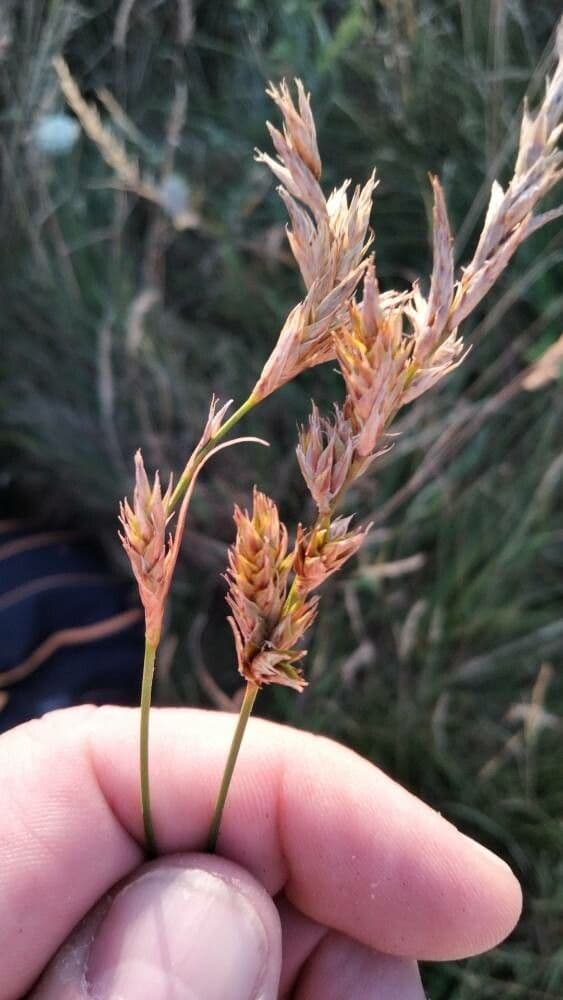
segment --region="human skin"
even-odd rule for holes
[[[202,851],[233,727],[232,715],[184,709],[154,709],[151,719],[151,785],[154,825],[162,859],[144,867],[138,781],[138,712],[130,709],[87,706],[53,713],[0,737],[0,775],[3,802],[0,817],[0,937],[2,960],[0,1000],[22,998],[45,972],[33,995],[41,1000],[132,999],[179,997],[266,1000],[290,996],[300,1000],[336,1000],[347,997],[416,1000],[424,996],[414,961],[462,958],[492,948],[513,929],[521,909],[520,886],[507,866],[362,758],[329,740],[256,719],[249,725],[227,803],[215,858],[192,853]],[[239,927],[260,925],[262,970],[247,988],[242,970],[240,994],[218,992],[222,963],[238,962],[236,946],[231,956],[222,921],[233,899]],[[219,925],[223,942],[213,962],[204,956]],[[157,932],[165,969],[149,955]],[[209,992],[195,983],[208,961]],[[183,983],[181,993],[170,987],[172,968]],[[130,975],[142,984],[128,994],[123,984]],[[185,937],[194,943],[188,951],[176,952]],[[132,960],[143,949],[143,969]],[[106,896],[124,878],[129,884]],[[199,896],[212,888],[204,906]]]

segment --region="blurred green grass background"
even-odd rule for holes
[[[140,445],[150,469],[179,470],[202,428],[211,391],[240,401],[251,387],[300,288],[284,240],[284,216],[269,175],[252,158],[253,147],[269,148],[263,121],[274,114],[263,91],[267,80],[300,75],[312,93],[328,186],[348,176],[359,183],[375,163],[380,180],[373,217],[382,287],[400,287],[429,268],[430,170],[442,177],[462,263],[476,238],[492,177],[506,178],[511,166],[523,96],[537,97],[543,87],[559,5],[551,0],[245,0],[192,4],[185,0],[91,0],[81,6],[67,0],[5,0],[0,24],[1,220],[0,487],[4,508],[60,524],[87,525],[127,573],[115,540],[117,500],[131,488],[132,453]],[[361,482],[349,508],[376,522],[370,544],[359,562],[327,588],[307,661],[311,685],[303,697],[277,690],[263,697],[262,712],[336,737],[356,748],[508,860],[525,885],[525,914],[512,939],[485,957],[423,970],[431,1000],[554,999],[563,994],[563,773],[562,734],[563,405],[559,379],[532,393],[522,389],[522,371],[561,335],[563,240],[555,225],[527,242],[466,333],[474,348],[461,370],[404,416],[395,446]],[[246,502],[254,481],[276,498],[290,524],[307,515],[307,502],[293,455],[296,423],[306,415],[312,393],[321,404],[340,395],[338,379],[330,367],[314,370],[267,402],[245,425],[273,443],[269,451],[247,447],[224,452],[205,474],[193,504],[188,552],[177,583],[161,667],[161,700],[209,704],[210,676],[229,696],[239,687],[220,587],[233,501]],[[129,154],[161,187],[167,211],[121,189],[93,143],[74,129],[50,64],[62,52],[83,92],[125,142]],[[172,216],[187,209],[198,221],[187,229],[175,229]],[[106,91],[117,100],[126,117],[108,113]]]

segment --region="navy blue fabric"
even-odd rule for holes
[[[20,526],[10,525],[9,530],[0,531],[0,696],[0,731],[56,708],[85,702],[134,704],[138,701],[143,648],[143,627],[141,616],[121,627],[118,615],[139,607],[134,587],[115,579],[110,573],[101,553],[72,533],[33,533]],[[10,670],[27,661],[42,645],[47,652],[50,638],[65,631],[107,622],[111,625],[113,618],[117,623],[112,635],[86,642],[76,641],[62,646],[41,659],[29,675],[8,686],[2,683],[2,678],[8,679]]]

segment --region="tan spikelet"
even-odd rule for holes
[[[393,307],[385,309],[381,307],[374,267],[372,262],[366,276],[363,307],[351,305],[348,323],[340,328],[334,335],[335,348],[347,391],[345,414],[350,417],[355,434],[355,451],[360,458],[374,455],[381,446],[387,425],[399,407],[407,375],[410,347],[403,331],[403,309],[400,301]]]
[[[288,87],[284,79],[278,89],[271,82],[266,92],[278,106],[284,118],[284,136],[288,145],[305,165],[313,176],[318,180],[321,175],[321,161],[317,143],[315,124],[310,105],[310,95],[306,93],[301,80],[295,79],[298,98],[298,110],[294,104]]]
[[[295,587],[298,593],[305,595],[321,586],[329,576],[339,571],[350,558],[355,555],[363,543],[371,526],[361,529],[350,530],[352,517],[338,517],[326,527],[320,528],[316,527],[307,532],[299,525],[296,543],[294,566],[296,577]]]
[[[443,333],[447,323],[454,292],[454,263],[451,233],[443,191],[438,179],[433,176],[432,181],[434,196],[433,223],[433,266],[429,297],[418,317],[413,355],[417,362],[423,364],[430,356],[443,338]]]
[[[563,153],[557,146],[562,130],[560,123],[563,106],[563,20],[557,38],[557,67],[547,87],[545,96],[535,116],[525,107],[514,174],[505,191],[496,180],[493,184],[482,232],[472,259],[455,282],[451,236],[444,197],[438,179],[432,178],[434,197],[433,224],[433,267],[428,298],[422,293],[420,282],[415,282],[409,294],[391,299],[379,295],[371,266],[366,278],[362,306],[351,306],[349,318],[333,336],[348,395],[344,408],[345,416],[351,415],[356,435],[356,454],[365,455],[375,448],[399,409],[433,387],[460,364],[468,353],[458,332],[459,325],[472,313],[506,268],[517,248],[532,232],[563,214],[563,206],[538,215],[534,213],[541,200],[563,176]]]
[[[254,399],[262,399],[307,368],[335,358],[331,332],[341,319],[364,271],[364,259],[370,242],[367,235],[375,180],[373,174],[362,188],[356,188],[349,203],[347,193],[348,181],[326,199],[320,186],[321,166],[309,97],[297,80],[298,108],[294,104],[285,82],[278,88],[271,86],[268,92],[280,109],[284,118],[283,134],[272,125],[268,125],[278,160],[258,151],[257,159],[267,165],[282,184],[280,194],[286,206],[292,227],[287,236],[307,290],[306,298],[290,313],[253,392]]]
[[[137,450],[135,457],[135,483],[133,509],[126,499],[120,506],[120,521],[123,529],[120,538],[130,561],[138,585],[140,597],[145,611],[146,634],[148,642],[156,648],[159,642],[164,614],[164,607],[171,581],[173,566],[172,541],[165,536],[168,517],[167,509],[171,491],[171,482],[163,496],[157,472],[151,489],[145,470],[141,452]]]
[[[321,417],[314,403],[307,427],[300,430],[298,446],[296,452],[302,474],[321,516],[328,514],[339,495],[343,490],[349,478],[354,454],[354,445],[352,425],[344,416],[339,408],[335,407],[333,420]]]
[[[517,248],[532,232],[561,214],[563,209],[556,209],[539,216],[533,215],[539,203],[563,176],[563,152],[557,147],[561,134],[561,120],[563,109],[563,20],[557,33],[556,52],[558,61],[552,78],[548,82],[544,99],[534,116],[525,105],[514,173],[505,191],[496,181],[493,185],[485,222],[473,259],[465,269],[459,282],[449,320],[450,329],[455,328],[478,304],[507,265]]]
[[[302,690],[306,683],[296,665],[306,652],[295,647],[314,619],[316,612],[316,601],[297,600],[288,604],[288,578],[294,556],[287,556],[287,530],[281,521],[275,504],[269,497],[254,489],[252,515],[236,507],[234,516],[237,532],[236,540],[229,553],[229,564],[226,577],[229,587],[227,601],[233,614],[229,619],[235,640],[239,671],[247,680],[259,685],[276,683]]]

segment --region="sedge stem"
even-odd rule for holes
[[[146,851],[149,857],[155,857],[157,853],[150,803],[149,768],[149,723],[152,687],[156,653],[156,647],[145,639],[145,649],[142,678],[140,724],[140,775],[141,805],[145,838]]]
[[[214,447],[259,401],[252,393],[239,408],[226,420],[200,451],[190,458],[168,502],[168,512],[172,513],[188,488],[197,469],[203,460]]]
[[[258,685],[248,680],[236,727],[232,740],[217,799],[208,836],[207,847],[208,852],[215,853],[217,840],[225,804],[227,796],[244,733],[259,689]]]

